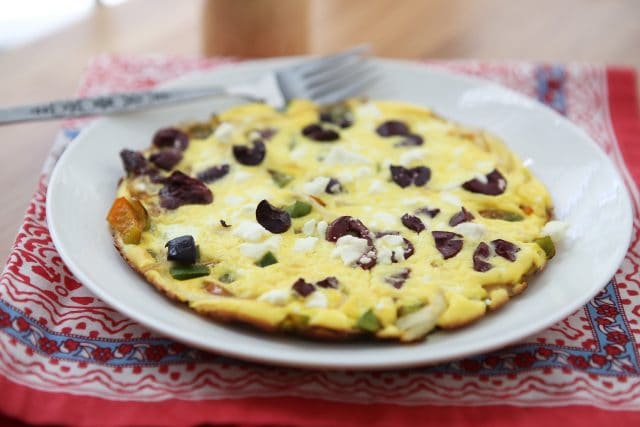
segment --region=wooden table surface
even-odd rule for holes
[[[323,53],[361,42],[370,42],[379,56],[413,58],[453,58],[522,59],[552,61],[579,61],[625,64],[640,68],[640,1],[634,0],[388,0],[311,0],[309,52]],[[130,54],[157,53],[201,55],[203,1],[133,0],[113,8],[99,8],[84,20],[33,44],[0,54],[0,103],[5,106],[72,96],[85,65],[92,56],[105,52]],[[6,126],[0,129],[0,138],[3,149],[0,158],[0,182],[2,186],[2,208],[0,212],[0,259],[5,260],[29,200],[36,186],[39,172],[60,123],[53,122]]]

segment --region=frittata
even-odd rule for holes
[[[128,264],[169,297],[188,304],[191,309],[219,320],[244,322],[269,331],[285,331],[313,337],[335,340],[361,336],[404,341],[418,341],[437,328],[450,329],[469,324],[502,305],[525,289],[528,281],[555,253],[553,235],[563,226],[552,219],[552,201],[546,188],[498,138],[484,131],[467,128],[442,118],[425,108],[400,102],[353,99],[337,105],[321,107],[305,100],[294,100],[281,112],[259,102],[235,107],[204,122],[159,129],[152,137],[151,147],[143,151],[124,150],[120,153],[127,174],[119,183],[116,199],[107,217],[118,249]]]

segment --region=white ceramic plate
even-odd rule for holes
[[[538,103],[492,83],[443,73],[418,64],[380,60],[378,64],[382,78],[368,92],[371,98],[402,100],[431,107],[444,116],[466,124],[485,128],[499,135],[523,159],[529,159],[533,171],[549,188],[555,204],[557,217],[571,224],[566,240],[559,246],[557,255],[545,271],[534,279],[527,290],[504,307],[469,327],[451,333],[437,332],[421,343],[413,345],[370,343],[324,343],[271,335],[214,323],[168,300],[133,272],[114,249],[105,216],[114,198],[117,181],[123,173],[118,153],[123,148],[144,149],[150,142],[150,135],[159,128],[184,120],[201,119],[230,105],[229,101],[202,101],[161,110],[98,120],[78,136],[59,161],[50,181],[47,200],[48,222],[54,243],[71,271],[106,303],[157,332],[200,348],[244,359],[298,367],[363,369],[394,368],[436,363],[498,348],[539,331],[566,317],[587,302],[612,277],[627,250],[631,234],[632,215],[630,201],[622,180],[607,157],[585,133],[554,112]],[[267,70],[291,61],[280,59],[234,65],[208,73],[186,76],[174,85],[229,84],[256,78]]]

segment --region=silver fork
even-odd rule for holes
[[[277,70],[264,76],[257,81],[245,84],[226,87],[201,87],[108,94],[99,96],[55,101],[39,104],[0,109],[0,125],[28,121],[83,117],[114,114],[139,110],[206,97],[232,96],[252,101],[260,100],[280,109],[292,98],[307,98],[321,104],[334,103],[352,96],[359,95],[375,76],[366,56],[369,50],[368,46],[360,46],[340,53],[320,58],[305,60],[298,64]]]

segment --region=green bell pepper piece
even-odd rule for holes
[[[170,273],[173,278],[177,280],[186,280],[199,277],[205,276],[209,274],[209,267],[202,265],[195,264],[193,265],[175,265],[170,268]]]
[[[269,251],[255,264],[261,267],[265,267],[276,263],[279,262],[273,253]]]
[[[281,172],[273,170],[269,170],[268,172],[274,182],[278,187],[283,188],[287,186],[293,179],[291,176]]]
[[[357,324],[358,328],[369,332],[374,333],[379,330],[381,326],[377,318],[371,309],[369,309],[358,319]]]
[[[539,238],[535,239],[534,241],[539,247],[543,249],[546,255],[547,259],[551,259],[555,256],[556,252],[555,246],[550,236],[546,236]]]
[[[294,203],[286,208],[285,209],[289,214],[292,218],[296,218],[303,217],[307,215],[311,212],[312,208],[311,204],[305,202],[299,201],[295,201]]]

